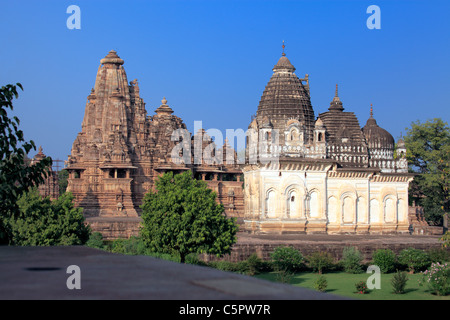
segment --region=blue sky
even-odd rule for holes
[[[205,129],[247,129],[264,89],[272,74],[272,69],[281,55],[281,43],[285,40],[287,55],[300,78],[309,73],[312,104],[316,115],[327,110],[334,95],[335,84],[339,83],[339,94],[346,110],[355,112],[362,127],[368,118],[371,102],[378,123],[397,139],[413,121],[439,117],[450,123],[449,100],[450,76],[450,1],[323,1],[249,1],[192,1],[113,1],[109,0],[71,1],[1,1],[0,5],[0,27],[2,31],[0,85],[21,82],[24,88],[15,104],[15,113],[21,120],[21,127],[27,140],[31,139],[54,159],[66,160],[76,135],[80,131],[87,97],[94,84],[99,61],[113,48],[125,62],[128,80],[138,79],[148,114],[152,115],[165,96],[177,116],[181,117],[192,132],[195,120],[201,120]],[[81,8],[81,30],[70,30],[66,27],[67,7],[74,4]],[[367,7],[374,4],[381,8],[381,30],[371,30],[366,27]]]

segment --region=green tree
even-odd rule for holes
[[[68,180],[69,174],[67,170],[62,170],[58,172],[58,178],[59,190],[59,194],[61,195],[66,192],[66,191],[68,184]]]
[[[142,206],[142,211],[143,226],[140,233],[144,241],[151,251],[163,253],[178,254],[181,262],[185,263],[185,257],[190,253],[202,253],[215,254],[219,256],[230,252],[232,246],[236,241],[237,226],[234,218],[229,219],[224,216],[224,206],[216,202],[216,194],[208,188],[205,182],[193,179],[191,170],[184,173],[175,175],[171,172],[166,173],[158,178],[155,182],[155,189],[145,195]]]
[[[81,245],[87,242],[91,233],[90,228],[85,222],[81,208],[75,208],[72,201],[73,197],[71,193],[65,193],[52,202],[48,197],[42,199],[36,187],[27,192],[20,196],[18,201],[19,215],[10,217],[8,221],[11,233],[11,244],[16,245],[44,246],[57,245]]]
[[[47,175],[52,163],[51,157],[47,157],[32,166],[27,163],[27,155],[32,149],[36,150],[35,143],[31,140],[25,142],[23,131],[19,129],[20,120],[14,115],[11,119],[8,115],[8,110],[13,111],[13,99],[18,97],[17,87],[23,90],[21,83],[14,85],[9,84],[0,88],[0,195],[0,244],[6,244],[10,242],[11,238],[10,228],[6,221],[19,215],[19,211],[17,201],[20,195],[31,187],[43,182]]]
[[[446,123],[440,119],[433,119],[422,123],[419,121],[412,123],[411,128],[407,129],[407,133],[404,140],[407,148],[407,155],[410,171],[418,173],[411,184],[410,193],[410,199],[415,200],[419,205],[423,206],[427,220],[437,224],[442,224],[442,218],[444,213],[450,211],[450,195],[449,191],[450,183],[450,129]]]

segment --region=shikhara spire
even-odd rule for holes
[[[335,95],[330,103],[329,111],[342,111],[344,110],[343,105],[338,95],[338,84],[336,84],[335,91]]]

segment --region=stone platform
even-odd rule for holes
[[[232,253],[222,259],[233,261],[239,261],[247,259],[250,255],[256,252],[259,257],[266,260],[270,258],[270,254],[277,246],[284,245],[292,246],[301,251],[304,256],[316,251],[326,251],[330,253],[337,259],[341,259],[343,249],[348,246],[356,247],[363,255],[364,262],[369,262],[375,250],[388,248],[398,253],[403,249],[412,247],[423,250],[442,247],[439,238],[443,235],[346,235],[310,234],[286,234],[282,235],[266,234],[251,234],[240,232],[238,235],[238,241],[233,247]],[[203,260],[216,260],[216,258],[211,256],[203,256]]]

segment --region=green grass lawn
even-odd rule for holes
[[[392,293],[391,279],[394,274],[381,274],[381,289],[375,289],[371,290],[366,294],[360,294],[356,293],[355,284],[360,281],[366,281],[371,274],[366,273],[358,274],[350,274],[343,272],[332,272],[323,274],[328,282],[326,293],[349,297],[356,299],[373,300],[450,300],[450,295],[444,296],[437,296],[431,293],[426,286],[419,286],[420,274],[408,274],[409,279],[406,285],[406,294],[396,294]],[[291,281],[291,285],[314,289],[314,281],[318,278],[318,274],[310,272],[304,272],[295,274]],[[272,281],[276,281],[276,273],[271,272],[257,275],[255,277]]]

